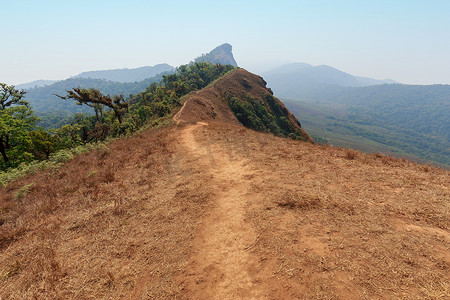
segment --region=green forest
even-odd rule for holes
[[[167,72],[138,82],[128,82],[124,83],[105,80],[101,79],[81,78],[71,78],[61,81],[59,81],[51,85],[27,90],[26,98],[32,105],[35,112],[43,114],[48,113],[55,113],[59,115],[67,113],[79,113],[77,112],[88,113],[92,111],[88,106],[78,106],[75,102],[71,103],[64,102],[53,95],[60,94],[75,87],[92,88],[98,89],[101,93],[113,95],[120,94],[128,96],[131,94],[136,94],[146,89],[152,83],[161,81],[164,75],[168,75],[171,73]]]
[[[333,144],[337,146],[353,148],[368,152],[380,152],[421,161],[432,161],[448,167],[450,163],[450,146],[448,136],[449,131],[448,126],[449,122],[448,117],[436,108],[432,108],[430,103],[416,106],[410,104],[408,109],[402,108],[398,101],[391,103],[389,109],[386,104],[378,104],[374,101],[368,105],[317,103],[301,101],[283,100],[287,107],[300,119],[305,130],[312,135],[316,142]],[[414,109],[426,111],[436,111],[435,120],[429,120],[429,116],[420,114],[418,118],[413,116],[418,112],[413,112]],[[444,108],[441,103],[439,107]]]
[[[303,139],[298,131],[292,123],[287,118],[287,111],[271,94],[263,96],[264,102],[249,95],[243,96],[243,99],[232,97],[228,99],[229,106],[239,121],[245,126],[258,131],[269,132],[275,135],[287,137],[294,139],[302,140]],[[263,103],[267,103],[267,106]]]
[[[83,88],[72,86],[61,93],[55,95],[56,100],[61,102],[70,101],[82,108],[88,113],[79,112],[74,115],[68,112],[62,115],[55,113],[42,113],[36,114],[27,98],[26,92],[17,90],[14,86],[0,83],[0,185],[1,175],[10,170],[37,161],[50,160],[65,150],[100,142],[113,138],[129,134],[136,131],[144,126],[156,126],[161,119],[169,115],[182,104],[182,97],[192,92],[203,88],[235,68],[228,65],[201,63],[193,64],[180,66],[174,74],[162,75],[162,80],[151,82],[139,92],[126,96],[120,94],[111,96],[95,88]]]

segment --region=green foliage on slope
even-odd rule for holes
[[[383,117],[383,109],[367,109],[363,110],[346,104],[312,103],[301,101],[283,100],[286,105],[297,117],[302,119],[302,123],[305,129],[315,137],[321,137],[329,143],[338,146],[354,148],[369,152],[380,152],[419,160],[436,162],[445,166],[450,166],[450,143],[448,137],[448,130],[438,134],[443,129],[438,127],[434,134],[426,133],[424,129],[419,126],[415,129],[414,124],[420,124],[420,118],[405,126],[401,117],[397,120],[390,120],[388,116]],[[448,126],[448,121],[442,123],[442,127]],[[410,116],[405,116],[408,121]],[[427,125],[428,130],[431,125]]]
[[[68,90],[78,87],[87,89],[92,88],[98,89],[101,93],[106,94],[115,95],[122,94],[126,96],[139,93],[146,89],[151,83],[159,82],[165,74],[161,74],[138,82],[129,82],[125,83],[109,81],[100,79],[76,78],[72,78],[57,82],[51,85],[27,90],[26,98],[31,104],[34,110],[39,113],[60,112],[64,114],[68,112],[73,114],[78,112],[87,113],[91,111],[91,109],[85,106],[79,106],[73,101],[62,101],[54,95],[56,94],[63,95]]]
[[[346,106],[346,110],[349,120],[357,124],[375,124],[381,126],[391,126],[408,129],[412,130],[419,133],[442,137],[449,140],[450,134],[450,117],[448,113],[450,105],[450,85],[431,85],[427,86],[411,85],[392,84],[388,85],[381,85],[357,88],[331,87],[323,86],[322,88],[313,91],[305,89],[297,91],[305,94],[300,97],[285,97],[288,99],[299,100],[311,103],[317,103],[327,107],[332,107],[337,104]]]
[[[271,95],[264,95],[264,101],[247,95],[241,99],[236,97],[231,97],[228,102],[231,109],[237,118],[244,126],[260,131],[270,132],[278,136],[283,136],[295,139],[302,139],[298,131],[286,117],[287,112],[285,107],[281,106],[279,102]]]
[[[87,106],[91,111],[95,111],[95,115],[90,115],[78,113],[69,119],[67,124],[48,131],[33,126],[36,120],[33,116],[30,108],[25,105],[16,104],[6,112],[2,111],[0,115],[0,138],[12,132],[13,136],[9,138],[9,142],[22,141],[15,147],[11,147],[8,153],[11,159],[0,159],[0,172],[17,167],[22,163],[28,163],[34,160],[47,160],[52,158],[57,151],[105,141],[107,139],[129,134],[148,124],[157,125],[160,119],[168,116],[182,104],[181,98],[189,93],[203,88],[234,68],[232,66],[214,65],[207,63],[196,63],[189,66],[180,66],[176,74],[164,75],[162,81],[150,84],[144,91],[126,99],[119,97],[103,95],[96,89],[79,89],[75,87],[73,91],[69,91],[65,101],[71,101],[75,100],[83,106]],[[3,172],[0,177],[8,178]]]
[[[277,95],[286,99],[292,99],[289,103],[291,111],[296,111],[297,117],[301,118],[308,132],[316,136],[322,136],[333,144],[348,147],[393,153],[403,156],[412,156],[420,159],[437,162],[446,165],[450,165],[450,117],[449,113],[450,105],[450,85],[418,85],[386,84],[361,87],[347,87],[323,83],[318,81],[310,82],[289,77],[285,73],[280,77],[272,73],[267,79]],[[300,105],[301,109],[294,107],[294,103]],[[309,112],[303,114],[303,109]]]

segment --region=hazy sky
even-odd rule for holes
[[[258,73],[289,62],[303,62],[315,65],[327,64],[351,74],[379,79],[391,78],[404,83],[419,84],[450,83],[450,0],[382,0],[290,1],[238,0],[215,1],[177,0],[142,1],[134,0],[119,1],[111,0],[58,0],[0,0],[1,13],[0,82],[18,84],[40,79],[64,79],[84,71],[121,68],[131,68],[162,63],[168,63],[174,66],[183,64],[225,42],[232,44],[235,58],[240,66]]]

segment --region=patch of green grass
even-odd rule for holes
[[[18,201],[21,201],[26,195],[28,193],[30,189],[34,184],[35,183],[30,183],[30,184],[22,186],[14,195],[14,199]]]
[[[87,178],[89,178],[95,175],[97,172],[98,171],[94,170],[90,172],[89,172],[87,176]]]

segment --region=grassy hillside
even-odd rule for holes
[[[180,67],[177,73],[164,77],[163,85],[153,84],[130,100],[129,111],[123,113],[123,123],[152,121],[146,129],[129,128],[126,136],[92,147],[90,151],[66,153],[65,159],[53,160],[52,168],[43,169],[0,186],[0,299],[295,299],[376,299],[380,298],[421,299],[448,298],[450,289],[448,279],[450,234],[449,171],[377,154],[366,154],[353,150],[314,144],[258,131],[242,126],[238,115],[242,114],[253,124],[266,121],[282,129],[282,118],[307,138],[298,121],[282,103],[272,96],[263,79],[242,69],[203,63]],[[311,106],[303,106],[313,116],[332,114],[334,119],[345,114],[341,106],[319,112]],[[104,120],[101,128],[121,129],[121,124]],[[233,101],[238,101],[247,111],[232,112]],[[160,116],[164,126],[153,126]]]
[[[316,145],[257,132],[229,123],[219,123],[211,119],[207,122],[175,125],[158,129],[150,129],[74,158],[59,168],[40,172],[0,189],[0,298],[9,299],[49,298],[54,299],[228,299],[391,299],[448,299],[450,287],[447,278],[449,266],[449,173],[444,170],[378,155],[363,154],[356,151]]]
[[[209,87],[196,93],[186,101],[181,111],[177,114],[176,119],[186,121],[191,120],[199,120],[206,121],[210,120],[231,122],[237,124],[241,124],[247,127],[258,131],[269,132],[278,136],[291,137],[289,138],[308,141],[312,141],[309,135],[302,129],[299,121],[284,105],[281,101],[274,97],[271,92],[266,86],[266,82],[259,76],[251,73],[243,69],[239,68],[230,72]]]
[[[95,115],[76,114],[72,117],[55,115],[50,113],[39,115],[43,117],[40,125],[44,125],[50,129],[55,124],[63,126],[48,132],[36,127],[34,114],[24,102],[19,108],[27,114],[18,114],[15,107],[9,108],[5,119],[13,125],[6,123],[9,127],[3,128],[1,140],[4,151],[0,160],[0,185],[3,177],[3,171],[17,168],[22,164],[34,164],[35,160],[43,161],[51,159],[58,151],[62,151],[86,144],[100,142],[110,138],[115,138],[133,133],[144,126],[153,125],[158,125],[159,119],[171,114],[182,105],[184,97],[190,93],[201,89],[218,79],[234,68],[233,67],[206,63],[197,63],[187,66],[180,66],[175,74],[164,76],[162,82],[155,82],[146,87],[144,91],[129,97],[104,95],[96,89],[76,88],[63,94],[61,102],[76,103],[77,106],[87,106],[91,111],[95,111]],[[6,145],[4,141],[12,141]],[[19,139],[17,132],[21,134]]]

